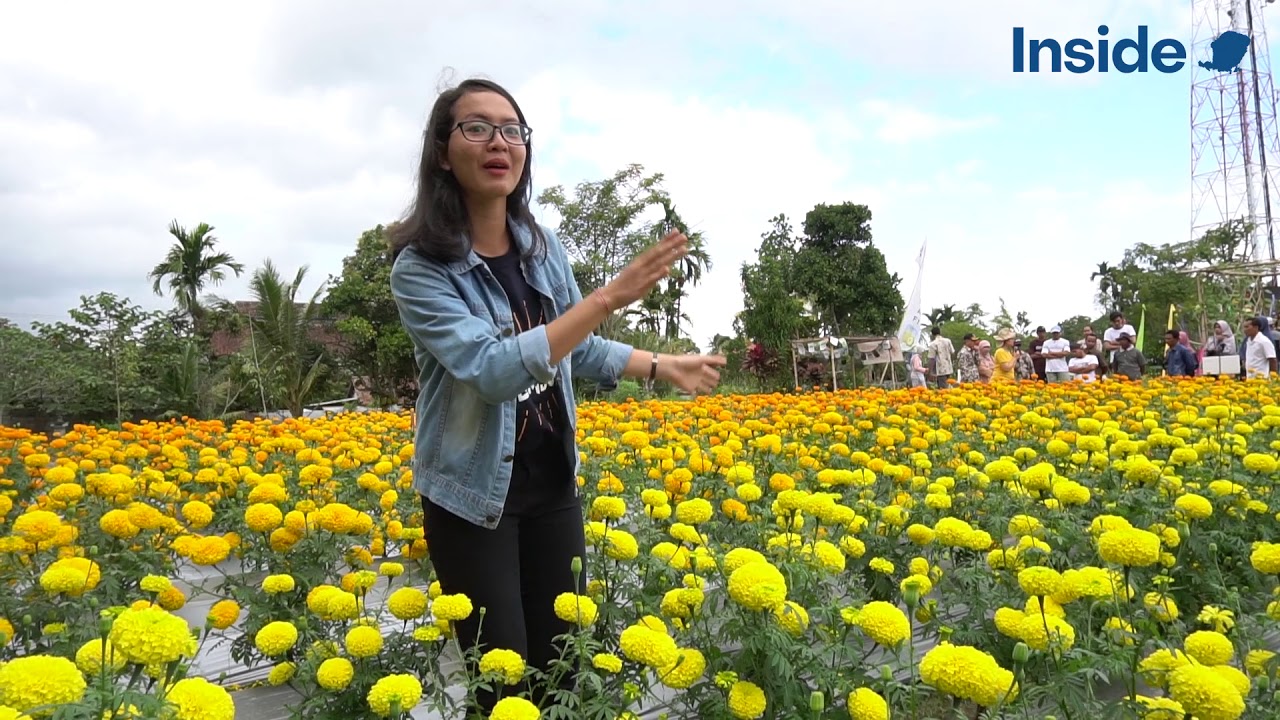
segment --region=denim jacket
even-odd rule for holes
[[[574,374],[601,382],[617,382],[630,356],[633,347],[592,334],[556,365],[552,365],[545,325],[514,335],[513,319],[506,295],[486,264],[471,250],[463,260],[447,263],[427,259],[411,247],[402,251],[393,265],[390,283],[401,321],[414,346],[419,385],[412,470],[414,490],[437,505],[477,525],[495,529],[502,516],[511,477],[516,431],[516,398],[531,386],[559,381],[571,423],[565,447],[576,476],[579,460],[576,438],[576,405],[572,385]],[[548,324],[582,299],[566,251],[554,231],[541,228],[547,240],[547,252],[522,261],[525,278],[541,295]],[[532,233],[513,219],[508,220],[512,236],[523,255],[531,246]]]

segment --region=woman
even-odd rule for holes
[[[1204,352],[1206,356],[1229,356],[1237,353],[1236,339],[1228,323],[1223,320],[1217,320],[1214,325],[1214,335],[1204,346]]]
[[[923,355],[921,348],[916,348],[911,355],[909,366],[909,386],[913,388],[923,387],[927,384],[926,369],[922,361]]]
[[[1192,343],[1189,334],[1183,329],[1179,334],[1178,344],[1186,348],[1191,352],[1192,356],[1196,358],[1197,366],[1193,374],[1196,376],[1202,375],[1203,357],[1203,346],[1198,353]]]
[[[426,125],[415,198],[406,218],[393,229],[391,286],[403,326],[413,343],[420,376],[412,481],[421,499],[430,558],[443,592],[469,596],[475,611],[456,627],[464,647],[513,650],[525,657],[530,668],[545,669],[560,655],[553,639],[571,629],[553,610],[558,594],[584,591],[586,580],[572,572],[573,558],[585,558],[584,517],[578,490],[574,376],[614,383],[621,376],[665,381],[690,394],[708,393],[716,387],[724,357],[660,355],[601,338],[593,332],[605,318],[644,297],[688,250],[684,233],[672,231],[584,301],[557,233],[537,225],[530,210],[531,131],[515,99],[496,83],[470,79],[438,97]],[[496,701],[493,693],[480,691],[472,702],[487,715]]]
[[[1014,344],[1016,337],[1012,330],[1007,328],[1000,331],[996,336],[996,340],[1001,343],[994,356],[995,369],[992,375],[992,382],[1016,382],[1016,360],[1014,352]]]
[[[1014,350],[1015,360],[1015,378],[1020,381],[1031,380],[1035,374],[1034,363],[1030,354],[1023,351],[1021,340],[1015,340]]]
[[[982,340],[979,344],[978,365],[979,383],[991,383],[995,370],[995,362],[991,354],[991,346],[990,342],[986,340]]]

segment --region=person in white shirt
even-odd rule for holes
[[[954,371],[953,359],[955,352],[954,347],[950,339],[943,336],[939,327],[933,327],[931,331],[932,339],[929,345],[929,351],[932,360],[936,384],[937,388],[946,388]]]
[[[1071,342],[1061,337],[1061,329],[1060,325],[1054,325],[1050,330],[1051,337],[1043,342],[1040,352],[1045,359],[1045,369],[1048,383],[1059,383],[1068,382],[1071,378],[1071,373],[1069,367],[1069,359],[1072,354],[1072,347]]]
[[[1120,349],[1119,338],[1122,334],[1126,334],[1133,338],[1138,334],[1131,325],[1127,324],[1123,314],[1117,311],[1110,314],[1111,326],[1104,331],[1103,340],[1104,349],[1107,353],[1108,366],[1114,361],[1115,352]]]
[[[1088,383],[1097,380],[1098,359],[1088,351],[1088,341],[1082,341],[1074,347],[1074,356],[1068,361],[1069,373],[1073,378]]]
[[[1277,373],[1277,356],[1274,343],[1265,335],[1261,333],[1262,322],[1257,317],[1246,320],[1244,328],[1246,337],[1244,352],[1245,360],[1245,371],[1247,379],[1268,379],[1272,373]]]

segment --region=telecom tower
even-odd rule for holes
[[[1193,0],[1191,121],[1192,131],[1192,189],[1191,240],[1229,220],[1246,219],[1256,226],[1244,255],[1255,261],[1275,261],[1276,242],[1272,208],[1280,211],[1280,190],[1275,173],[1280,166],[1280,143],[1277,136],[1277,99],[1273,84],[1263,10],[1276,0]],[[1251,38],[1249,49],[1237,72],[1220,72],[1200,67],[1199,63],[1212,57],[1211,43],[1222,33],[1232,29]]]

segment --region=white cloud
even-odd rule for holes
[[[937,138],[944,135],[978,129],[995,124],[997,119],[991,116],[972,118],[954,118],[922,110],[902,103],[876,99],[865,101],[862,105],[863,111],[880,122],[876,135],[879,139],[892,143],[906,143]]]
[[[1096,195],[1012,194],[1003,183],[1011,169],[965,153],[964,133],[998,132],[999,115],[968,117],[894,87],[894,73],[970,86],[1008,80],[1008,30],[1016,22],[1058,33],[1172,14],[1146,1],[1037,4],[994,2],[917,6],[879,2],[747,3],[730,11],[720,2],[692,5],[663,0],[648,5],[569,0],[477,6],[389,1],[362,5],[328,2],[229,3],[205,9],[169,3],[18,5],[0,30],[0,273],[0,313],[21,320],[59,315],[81,295],[105,288],[160,307],[143,276],[168,248],[168,221],[215,224],[223,247],[251,268],[270,256],[285,270],[310,263],[313,282],[337,271],[362,229],[396,218],[409,199],[423,121],[443,68],[485,73],[515,90],[536,129],[536,186],[599,179],[634,161],[663,174],[683,215],[709,238],[715,268],[689,302],[697,341],[727,330],[741,302],[739,266],[751,258],[770,217],[784,211],[797,228],[815,203],[862,202],[872,207],[874,235],[909,293],[914,256],[925,236],[930,242],[925,304],[993,302],[997,295],[1039,314],[1071,314],[1093,294],[1079,271],[1139,239],[1181,238],[1182,202],[1130,187]],[[716,83],[728,69],[700,55],[730,46],[779,56],[836,57],[871,68],[881,82],[852,101],[814,85],[812,97],[820,112],[746,95],[726,101]],[[900,147],[928,139],[950,142],[927,160],[883,170],[871,167],[871,155],[887,142]],[[592,30],[606,24],[626,29],[621,38],[605,39]],[[217,290],[238,297],[247,285],[242,279]]]

